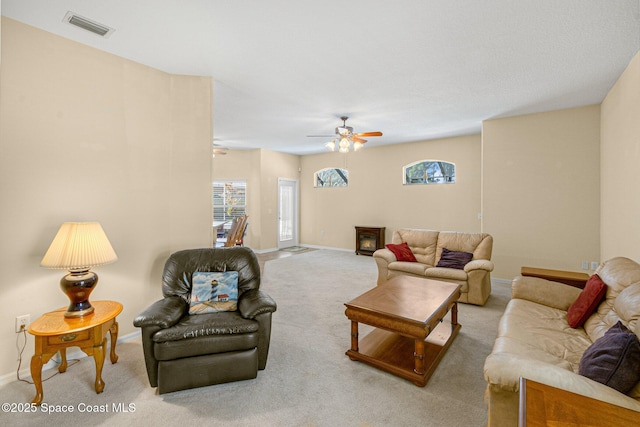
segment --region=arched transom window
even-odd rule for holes
[[[346,169],[336,168],[326,168],[318,171],[314,173],[314,187],[318,188],[329,187],[344,187],[348,186],[348,172]]]
[[[423,184],[444,184],[455,183],[455,164],[440,160],[422,160],[403,166],[403,174],[404,184],[410,185]]]

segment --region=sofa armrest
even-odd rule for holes
[[[577,298],[582,290],[578,288],[561,283],[550,281],[545,279],[527,276],[517,276],[512,283],[512,298],[515,298],[527,300],[558,309],[566,311]]]
[[[610,387],[553,364],[541,362],[531,358],[505,353],[498,353],[487,356],[484,367],[484,376],[490,388],[504,391],[519,392],[519,381],[521,377],[545,384],[564,390],[638,411],[640,407],[640,402]]]
[[[382,260],[386,261],[387,264],[393,262],[397,261],[397,259],[394,253],[390,250],[386,248],[382,248],[377,250],[373,253],[373,257]]]
[[[469,272],[475,270],[485,270],[489,272],[493,271],[494,265],[492,261],[484,259],[477,259],[469,262],[464,266],[464,271]]]
[[[387,248],[382,248],[377,250],[373,253],[373,257],[376,263],[378,271],[377,285],[379,286],[387,281],[389,276],[389,272],[388,265],[393,262],[397,261],[395,254]]]
[[[155,302],[136,317],[133,322],[134,326],[143,328],[147,327],[154,326],[164,329],[168,328],[176,324],[185,314],[187,306],[187,302],[183,298],[176,296],[171,296]]]
[[[238,309],[242,317],[252,319],[261,314],[275,312],[277,308],[276,302],[266,293],[257,289],[253,289],[242,294],[239,299],[238,304]]]

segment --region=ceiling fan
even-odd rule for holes
[[[347,116],[341,116],[340,118],[343,122],[342,126],[335,127],[335,135],[310,135],[307,137],[317,137],[334,138],[325,144],[325,145],[329,150],[334,151],[336,146],[336,140],[340,152],[344,153],[349,152],[351,145],[353,146],[353,150],[356,151],[361,148],[368,141],[362,137],[373,137],[382,136],[382,132],[377,131],[373,132],[369,132],[353,133],[353,128],[346,125]]]

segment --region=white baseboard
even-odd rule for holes
[[[334,247],[330,247],[315,245],[311,245],[302,243],[297,246],[299,246],[314,249],[321,249],[341,251],[352,252],[356,252],[352,249],[338,248]],[[252,249],[255,253],[262,254],[277,251],[280,249],[276,248],[269,248],[267,249]]]
[[[349,249],[333,247],[321,246],[317,245],[301,244],[300,246],[308,247],[309,248],[323,250],[321,249],[329,250],[342,251],[347,252],[351,252],[355,253],[355,249]]]
[[[254,252],[258,254],[262,254],[276,251],[278,250],[277,248],[259,249],[260,250],[251,248]]]
[[[25,367],[18,372],[21,379],[26,379],[31,381],[30,364],[31,355],[25,355],[23,352],[21,367]],[[67,360],[78,360],[89,356],[76,347],[67,352]],[[52,359],[43,366],[42,371],[44,371],[55,368],[62,362],[58,353],[51,358]],[[0,386],[13,382],[18,380],[16,371],[0,376]],[[134,332],[118,337],[117,343],[125,342],[136,338],[141,335],[141,331],[134,331]]]

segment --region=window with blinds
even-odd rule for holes
[[[219,222],[231,221],[236,217],[246,214],[246,180],[213,180],[213,213],[214,223]]]

